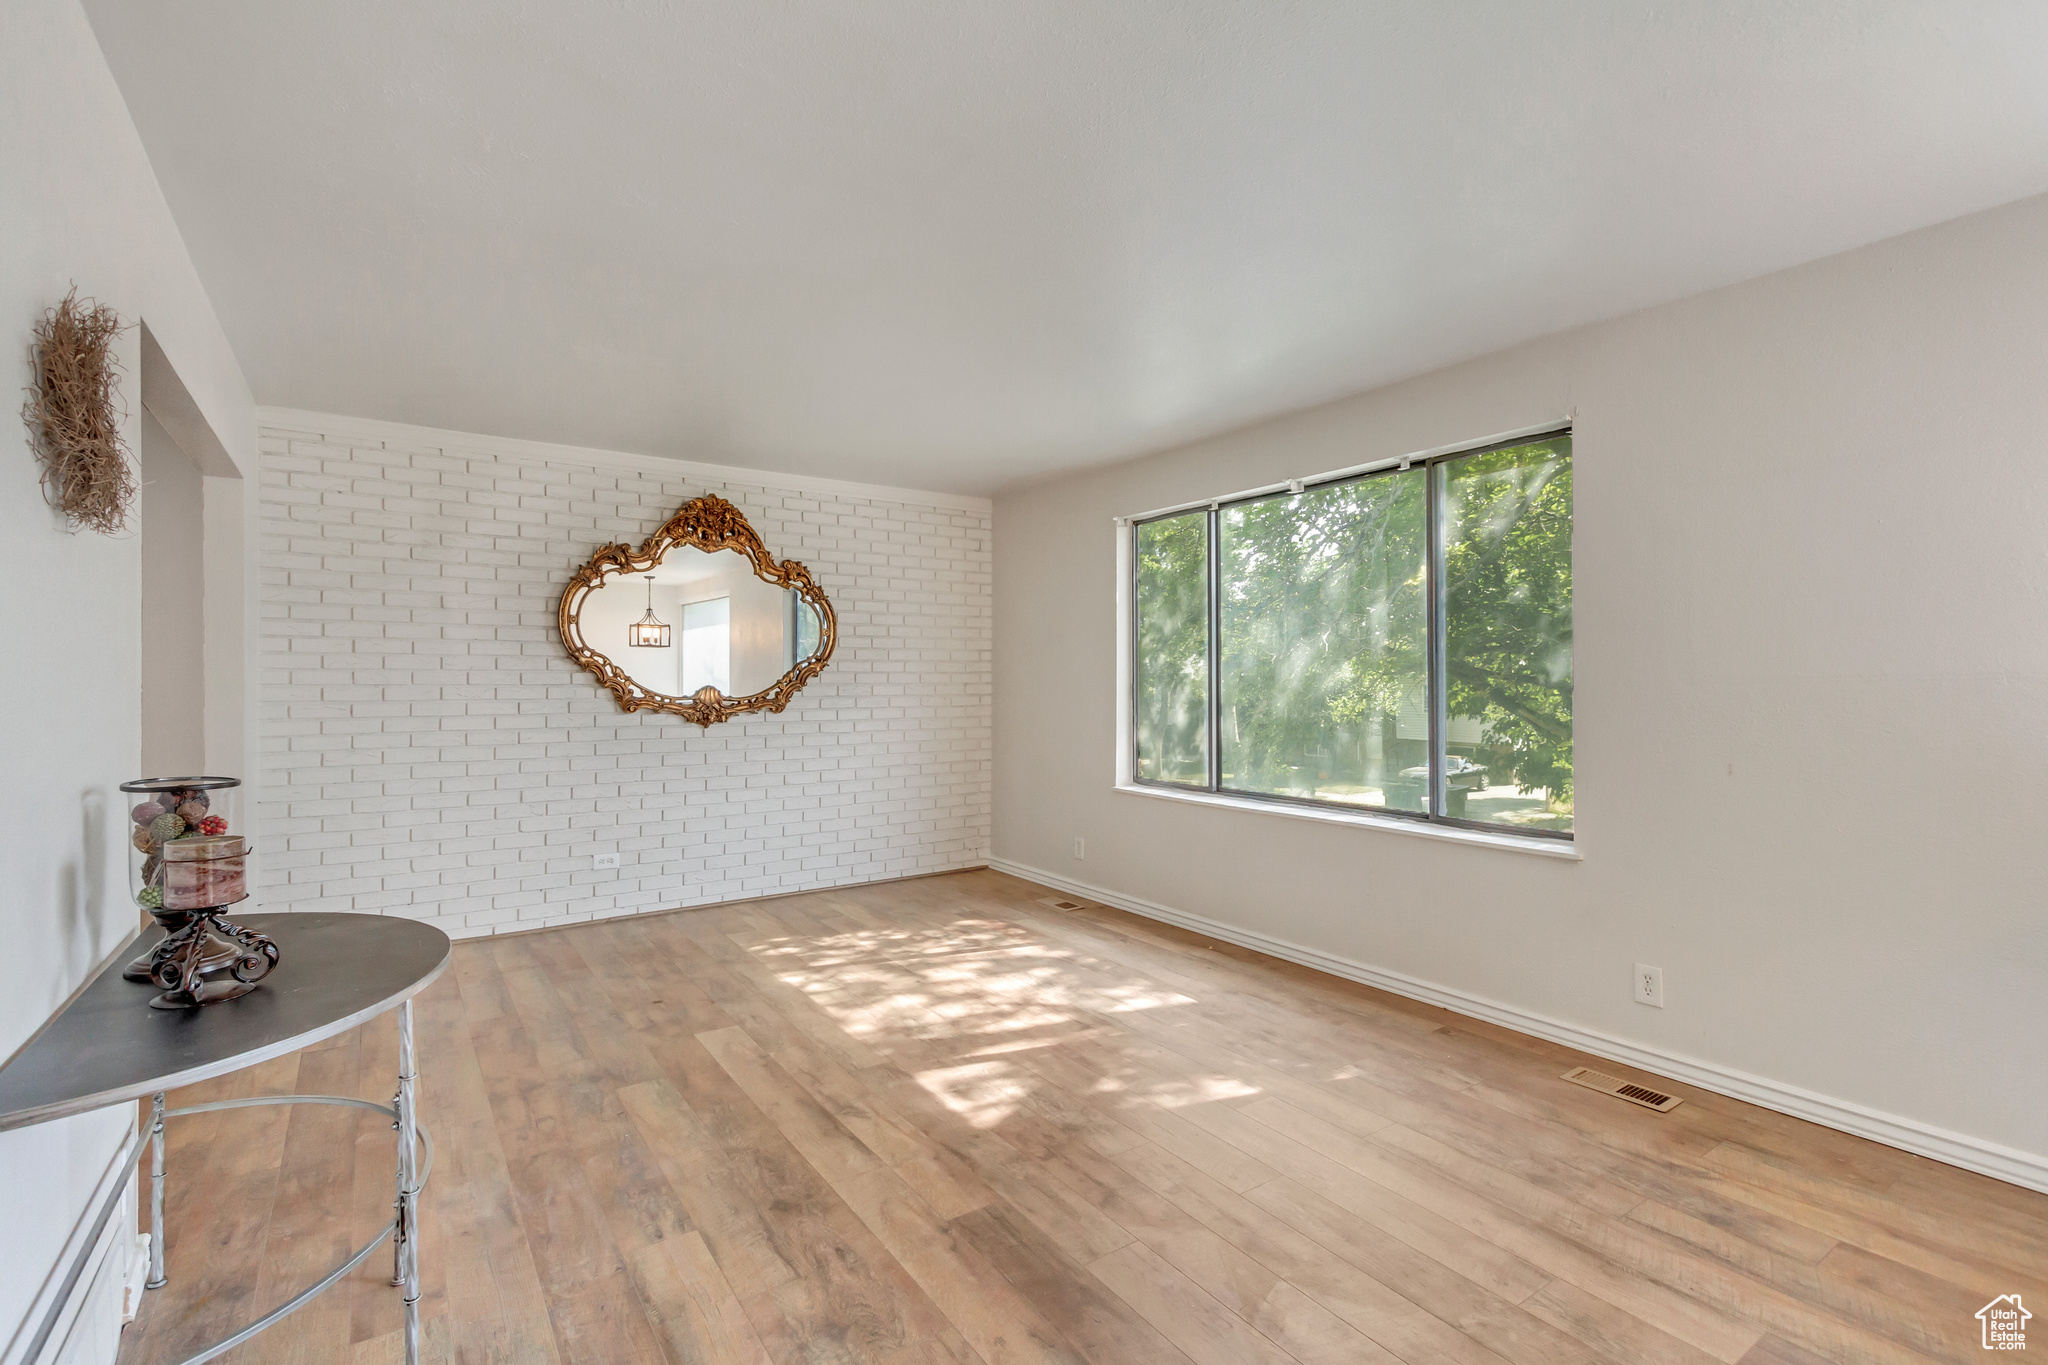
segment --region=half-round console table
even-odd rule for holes
[[[182,1363],[192,1365],[212,1359],[285,1317],[340,1280],[388,1238],[394,1239],[394,1286],[403,1292],[407,1365],[417,1365],[419,1341],[418,1197],[432,1166],[432,1140],[417,1123],[411,999],[447,968],[451,941],[438,929],[410,920],[340,912],[251,915],[240,921],[276,941],[283,961],[250,995],[202,1008],[171,1012],[149,1008],[150,989],[123,980],[120,970],[138,947],[149,948],[162,931],[151,929],[112,955],[89,983],[0,1069],[0,1130],[17,1128],[151,1096],[152,1123],[132,1136],[120,1156],[121,1169],[23,1357],[31,1365],[38,1360],[148,1145],[153,1153],[150,1289],[164,1285],[164,1120],[197,1113],[260,1105],[312,1103],[356,1107],[391,1116],[398,1138],[395,1214],[391,1223],[340,1266],[290,1300]],[[341,1096],[262,1096],[166,1110],[163,1092],[249,1067],[339,1034],[395,1007],[400,1010],[398,1084],[392,1107]]]

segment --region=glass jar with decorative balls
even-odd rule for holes
[[[278,963],[278,949],[268,937],[228,920],[221,911],[247,898],[247,847],[239,811],[240,779],[225,777],[138,778],[119,788],[134,803],[129,811],[131,886],[135,900],[165,932],[165,937],[123,971],[128,980],[155,985],[161,993],[149,1002],[158,1009],[187,1009],[236,998],[249,992]]]

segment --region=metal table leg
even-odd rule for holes
[[[407,1365],[419,1365],[419,1337],[418,1194],[416,1139],[416,1075],[412,1003],[409,998],[400,1006],[399,1029],[400,1070],[397,1100],[399,1207],[397,1213],[396,1268],[405,1306],[405,1344]]]
[[[144,1285],[148,1289],[162,1288],[166,1282],[165,1263],[165,1225],[164,1200],[166,1172],[164,1127],[165,1109],[165,1092],[159,1091],[152,1096],[151,1125],[152,1171],[151,1182],[151,1233],[149,1277]]]
[[[162,1153],[163,1119],[260,1106],[311,1104],[360,1108],[390,1117],[401,1138],[401,1195],[395,1219],[343,1262],[310,1287],[233,1334],[187,1358],[180,1365],[203,1365],[265,1330],[335,1285],[371,1255],[386,1237],[398,1236],[402,1222],[407,1234],[400,1254],[405,1308],[408,1365],[418,1365],[418,1321],[417,1202],[433,1167],[434,1148],[430,1133],[412,1118],[413,1080],[409,1009],[401,1018],[401,1063],[400,1106],[387,1107],[353,1097],[331,1096],[271,1095],[217,1101],[174,1110],[162,1109],[163,1095],[154,1097],[149,1137],[158,1151],[153,1178],[153,1215],[161,1229],[164,1168]],[[94,1240],[124,1193],[128,1173],[137,1170],[146,1140],[138,1133],[133,1140],[120,1177],[121,1185],[103,1207],[94,1234]],[[59,1295],[24,1360],[33,1360],[53,1329],[66,1299]],[[163,1285],[162,1241],[152,1229],[152,1288]],[[85,1266],[82,1256],[74,1264],[65,1294]]]

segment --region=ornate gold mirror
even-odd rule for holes
[[[747,712],[780,712],[807,682],[825,668],[836,644],[836,613],[803,564],[776,560],[736,506],[712,494],[688,501],[636,550],[624,544],[606,545],[578,570],[560,598],[557,627],[571,658],[598,678],[624,711],[652,710],[674,714],[705,727]]]

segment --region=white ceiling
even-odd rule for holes
[[[2048,4],[1942,0],[1550,0],[844,0],[584,0],[85,0],[198,266],[261,403],[939,490],[979,493],[1066,467],[1129,455],[2048,189]]]

